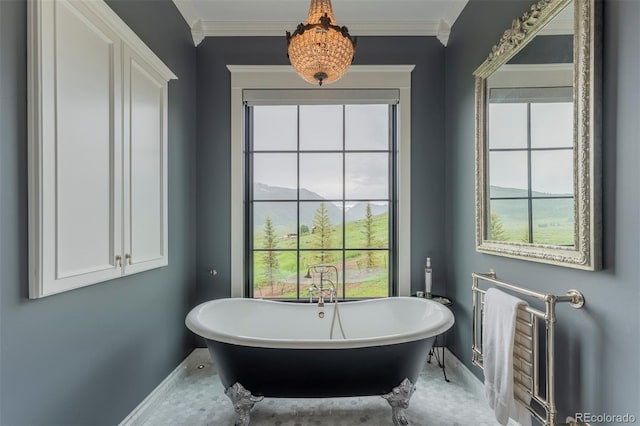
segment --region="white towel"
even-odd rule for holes
[[[486,293],[485,298],[482,338],[483,364],[485,380],[485,394],[492,409],[494,409],[496,419],[501,425],[506,425],[510,417],[524,426],[529,426],[531,422],[531,417],[528,411],[514,400],[513,355],[516,321],[518,306],[528,304],[520,299],[493,288],[489,288]]]

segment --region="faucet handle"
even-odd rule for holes
[[[337,299],[337,290],[334,284],[332,282],[329,289],[330,299],[330,301],[333,302],[335,297],[336,301]]]

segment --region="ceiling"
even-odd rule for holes
[[[333,0],[332,4],[338,25],[348,27],[351,34],[355,36],[436,36],[446,47],[451,27],[469,0]],[[310,2],[306,0],[173,0],[187,23],[191,28],[194,42],[197,46],[206,36],[283,36],[286,31],[294,31],[298,23],[306,19]]]

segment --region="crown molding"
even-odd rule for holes
[[[462,12],[466,6],[469,0],[459,0],[455,1],[449,1],[449,6],[447,11],[443,17],[444,22],[451,28]]]
[[[443,19],[441,19],[438,24],[438,26],[436,34],[437,39],[446,47],[447,46],[451,31],[451,27],[449,23],[448,23]]]
[[[231,37],[254,36],[279,36],[284,37],[286,31],[293,31],[299,23],[295,21],[270,21],[266,22],[248,21],[206,21],[198,20],[191,25],[192,36],[196,47],[206,37]],[[441,19],[437,21],[428,20],[412,21],[351,22],[348,26],[350,33],[356,36],[435,36],[446,46],[451,28],[445,20]]]
[[[191,27],[192,38],[196,47],[203,41],[206,36],[202,21],[201,20],[197,20]]]
[[[173,0],[173,2],[180,13],[184,20],[191,29],[194,25],[200,19],[198,11],[195,6],[194,1],[184,0]]]

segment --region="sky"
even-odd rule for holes
[[[342,178],[345,174],[345,199],[369,200],[389,198],[388,176],[389,170],[388,148],[389,144],[389,112],[387,105],[348,105],[344,108],[340,105],[302,106],[298,117],[298,106],[254,106],[254,151],[254,180],[262,184],[296,189],[300,177],[300,186],[328,199],[342,199]],[[554,150],[532,152],[532,191],[553,194],[573,194],[573,127],[573,104],[569,102],[531,103],[531,148],[554,148]],[[489,137],[491,149],[527,149],[527,104],[498,103],[490,105],[489,120]],[[489,157],[490,185],[523,189],[528,189],[527,151],[493,151]],[[347,152],[345,156],[333,151],[342,149],[344,143],[346,150],[366,150],[375,152]],[[299,120],[300,171],[297,167],[298,122]]]
[[[346,184],[345,193],[346,199],[389,199],[389,105],[348,105],[344,108],[340,105],[324,105],[320,106],[300,106],[299,117],[296,106],[254,106],[254,151],[261,151],[254,154],[254,181],[268,185],[290,188],[297,188],[298,171],[300,178],[300,187],[314,192],[327,199],[343,199],[342,177],[344,173]],[[300,170],[297,169],[298,119],[300,124]],[[326,151],[342,150],[344,145],[347,154]],[[364,150],[376,152],[348,152],[354,150]]]
[[[532,150],[531,159],[532,191],[554,194],[573,194],[573,103],[567,102],[555,103],[531,103],[531,144]],[[490,153],[489,163],[490,177],[490,185],[509,188],[528,189],[528,181],[527,150],[517,151],[527,147],[527,104],[491,103],[489,111],[489,149],[517,149],[513,151],[494,151]],[[536,148],[552,148],[552,150],[536,151]]]

